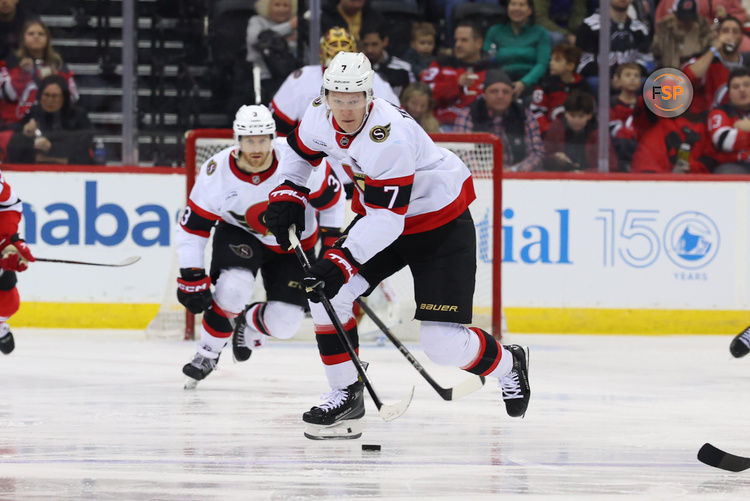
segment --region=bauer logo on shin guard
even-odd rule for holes
[[[452,312],[457,312],[459,307],[455,305],[441,304],[437,304],[421,303],[418,309],[425,310],[433,311]]]

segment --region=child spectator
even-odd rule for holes
[[[411,65],[414,75],[418,75],[431,64],[435,59],[434,52],[436,44],[436,30],[433,24],[426,22],[415,22],[412,26],[410,47],[403,55],[403,59]]]
[[[403,92],[400,99],[403,107],[420,125],[427,133],[440,133],[440,126],[433,113],[433,106],[432,93],[428,85],[422,82],[415,82],[406,87]]]
[[[554,47],[552,51],[549,66],[549,75],[542,79],[541,83],[533,92],[530,108],[538,122],[542,133],[546,132],[552,122],[563,113],[564,109],[563,105],[568,95],[575,89],[587,92],[588,88],[582,76],[574,72],[579,63],[582,52],[579,47],[566,44],[561,44]]]
[[[628,170],[637,144],[638,137],[646,131],[651,125],[645,106],[642,94],[640,93],[643,70],[642,66],[636,63],[624,63],[616,67],[612,85],[619,89],[619,93],[612,98],[610,104],[610,115],[609,128],[613,143],[620,165],[620,170]]]
[[[50,75],[61,75],[66,81],[66,86],[69,90],[71,101],[76,102],[79,96],[72,72],[63,61],[61,56],[52,47],[49,28],[39,20],[33,20],[26,23],[21,33],[21,42],[18,48],[5,62],[5,67],[0,67],[0,90],[4,99],[0,100],[0,117],[4,126],[17,122],[22,119],[36,101],[38,87],[41,80]]]
[[[555,171],[596,171],[598,167],[598,132],[597,121],[594,116],[594,98],[590,93],[574,90],[566,98],[564,104],[564,114],[552,123],[545,137],[545,157],[543,163],[544,170]],[[610,142],[609,155],[609,161],[610,169],[618,163]]]

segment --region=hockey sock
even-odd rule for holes
[[[323,325],[315,324],[316,339],[321,357],[324,364],[328,381],[332,388],[345,388],[357,380],[357,371],[350,357],[339,338],[333,325]],[[359,344],[356,319],[350,318],[343,326],[348,337],[357,355]]]
[[[264,319],[264,315],[267,304],[268,303],[262,302],[254,305],[246,312],[246,321],[248,326],[265,335],[270,336],[268,329],[265,324]]]
[[[16,313],[19,308],[20,302],[19,294],[17,288],[15,287],[9,290],[0,290],[0,317],[2,320],[6,320]]]
[[[488,333],[476,327],[470,327],[469,330],[477,336],[479,340],[479,348],[476,356],[470,363],[460,368],[477,375],[484,376],[491,375],[495,377],[501,378],[507,374],[512,367],[513,360],[511,354],[503,348],[501,344]]]
[[[229,320],[229,314],[223,310],[214,302],[209,310],[206,311],[203,316],[200,345],[205,348],[208,353],[215,354],[219,354],[232,334],[233,328]],[[198,351],[211,358],[213,357],[202,352],[200,347]]]

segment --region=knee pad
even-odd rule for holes
[[[251,271],[240,268],[231,268],[222,271],[216,283],[214,291],[213,298],[217,305],[232,318],[240,314],[245,306],[249,303],[252,298],[255,276]]]
[[[476,353],[477,347],[476,336],[472,336],[468,329],[460,324],[444,322],[423,321],[420,329],[421,345],[426,355],[433,361],[441,365],[461,366],[469,363]]]
[[[298,330],[304,316],[304,310],[301,306],[279,301],[269,301],[266,306],[263,315],[263,321],[270,335],[275,338],[282,339],[288,339],[294,336]]]

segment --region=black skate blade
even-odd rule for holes
[[[697,456],[698,460],[710,466],[733,472],[740,472],[750,468],[750,458],[738,456],[725,452],[706,442],[699,451]]]
[[[407,398],[398,403],[389,405],[383,404],[378,409],[379,414],[384,421],[391,421],[396,419],[402,415],[408,408],[414,396],[415,387],[413,386],[409,395]]]

